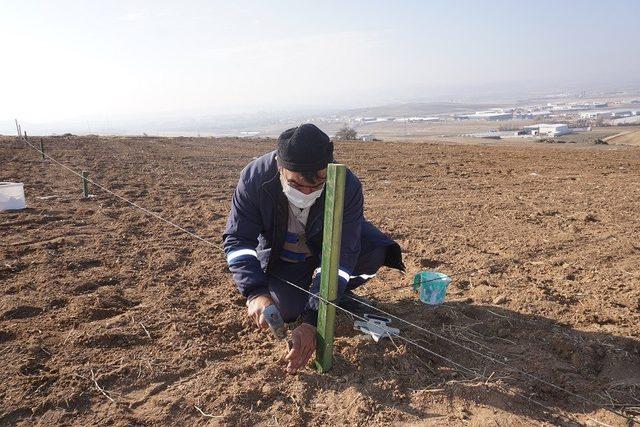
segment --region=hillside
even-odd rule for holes
[[[401,103],[378,106],[345,110],[341,113],[352,116],[392,116],[396,117],[409,116],[422,116],[460,112],[470,112],[495,107],[493,104],[469,103],[437,102],[431,102],[427,103]]]
[[[625,145],[640,146],[640,130],[629,131],[620,133],[607,138],[605,140],[608,144]]]

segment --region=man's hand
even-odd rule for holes
[[[290,374],[294,374],[299,369],[305,366],[312,355],[316,348],[316,328],[309,324],[303,323],[292,331],[291,340],[291,347],[285,358],[288,362],[287,370]]]
[[[273,301],[268,295],[259,295],[252,299],[248,303],[248,316],[253,319],[258,327],[262,329],[268,329],[269,327],[263,315],[263,312],[265,308],[275,303]]]

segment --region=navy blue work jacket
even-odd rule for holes
[[[223,238],[223,242],[228,264],[238,291],[247,298],[268,293],[269,274],[276,262],[282,262],[280,255],[286,237],[289,211],[287,198],[283,192],[276,161],[276,152],[272,151],[254,160],[244,168],[233,196],[231,208]],[[339,274],[339,299],[344,292],[346,285],[353,273],[360,255],[365,255],[380,246],[389,246],[393,249],[388,251],[385,265],[404,270],[399,246],[363,218],[363,196],[361,183],[351,171],[347,170],[345,190]],[[310,209],[305,231],[308,247],[314,256],[320,261],[322,244],[324,201],[324,192]],[[310,291],[317,295],[321,271],[315,276]],[[307,309],[317,310],[317,298],[311,297]],[[305,288],[310,284],[296,284]]]

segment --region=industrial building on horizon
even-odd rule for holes
[[[572,133],[567,124],[537,124],[535,125],[525,126],[522,130],[518,132],[518,135],[524,136],[525,135],[537,136],[556,137]]]

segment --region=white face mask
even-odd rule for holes
[[[290,186],[284,176],[280,175],[283,191],[290,203],[299,208],[304,209],[312,206],[322,193],[324,186],[318,190],[309,194],[305,194],[294,188]]]

